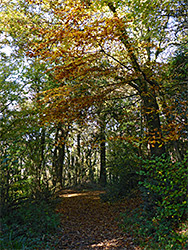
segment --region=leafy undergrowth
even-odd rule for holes
[[[55,247],[57,249],[76,249],[74,250],[82,249],[80,250],[89,249],[125,249],[136,250],[141,249],[134,245],[134,241],[128,232],[123,231],[119,226],[120,221],[118,219],[120,214],[124,211],[126,206],[133,210],[137,206],[139,201],[135,198],[127,201],[126,200],[118,202],[112,204],[107,202],[105,203],[100,200],[100,196],[104,191],[87,191],[81,192],[69,190],[60,192],[60,197],[62,197],[62,203],[58,207],[57,211],[61,216],[61,224],[62,232],[60,236],[59,235],[59,240]]]
[[[39,200],[37,201],[27,201],[24,205],[20,207],[16,207],[10,211],[5,213],[1,221],[1,232],[2,234],[0,238],[0,249],[9,250],[15,250],[19,249],[23,250],[44,249],[54,249],[54,241],[58,232],[58,225],[60,224],[59,215],[54,212],[55,204],[50,203],[44,200]]]
[[[170,227],[170,223],[167,222],[159,224],[153,217],[150,217],[139,207],[133,210],[127,209],[127,211],[121,214],[124,218],[124,222],[121,225],[124,230],[131,232],[131,236],[134,238],[135,244],[139,245],[140,249],[147,250],[188,250],[188,244],[187,237],[188,227],[187,223],[183,223],[180,228],[175,231]]]
[[[154,250],[175,249],[187,249],[184,243],[181,248],[173,248],[165,244],[161,247],[154,240],[157,231],[153,229],[153,224],[148,221],[146,216],[143,217],[143,214],[139,207],[141,200],[138,195],[133,198],[126,199],[113,203],[101,201],[101,194],[104,194],[104,191],[80,191],[66,190],[58,192],[60,198],[55,213],[52,204],[42,201],[31,203],[26,203],[24,207],[16,210],[3,219],[2,224],[3,237],[1,240],[1,249],[6,249],[10,250],[21,249],[40,250],[44,249],[55,250],[61,249],[66,250],[71,250],[104,249],[108,250],[112,249],[133,250],[150,249]],[[181,228],[181,234],[186,235],[188,226],[185,222],[185,226]],[[170,238],[167,234],[164,239]],[[148,237],[148,231],[149,233],[151,237]]]

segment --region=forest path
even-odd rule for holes
[[[58,211],[61,215],[62,234],[56,247],[56,249],[68,249],[72,250],[99,249],[113,249],[136,250],[140,249],[133,245],[134,244],[129,234],[120,229],[117,219],[127,206],[130,208],[135,205],[133,200],[132,200],[111,204],[102,202],[100,199],[100,194],[104,192],[100,191],[92,191],[78,192],[71,190],[64,190],[66,191],[61,191],[60,196],[62,199],[62,201],[58,207]]]

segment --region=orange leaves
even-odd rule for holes
[[[89,71],[93,73],[93,67],[97,64],[97,60],[102,60],[104,55],[101,51],[101,47],[104,47],[109,50],[113,45],[112,43],[116,42],[120,39],[117,27],[123,26],[122,20],[117,17],[108,17],[104,15],[104,13],[86,9],[84,2],[76,1],[71,2],[66,0],[65,4],[58,5],[58,7],[52,6],[52,16],[54,16],[52,23],[46,20],[46,23],[39,27],[35,27],[35,31],[39,34],[40,38],[31,45],[32,52],[30,55],[46,61],[53,64],[55,61],[54,74],[57,80],[77,78],[81,76],[87,75]]]
[[[67,84],[67,85],[49,90],[45,91],[41,94],[40,99],[38,103],[41,108],[42,115],[41,120],[42,118],[43,123],[50,121],[57,123],[60,122],[68,123],[77,120],[85,118],[89,119],[89,115],[88,110],[93,105],[102,101],[107,92],[100,91],[97,93],[90,94],[86,89],[86,85],[85,87],[84,84],[76,84],[73,86]]]

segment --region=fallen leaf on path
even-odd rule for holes
[[[62,235],[59,240],[57,246],[56,244],[56,249],[80,250],[89,249],[104,249],[108,250],[110,249],[139,250],[139,248],[134,245],[133,240],[128,233],[123,231],[118,225],[118,221],[117,219],[127,206],[130,206],[130,200],[129,203],[125,201],[113,204],[103,203],[100,199],[100,194],[104,192],[100,191],[77,192],[71,190],[67,191],[62,191],[60,195],[62,198],[62,202],[58,207],[57,212],[61,214],[61,219]]]

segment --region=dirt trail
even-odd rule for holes
[[[60,193],[60,197],[62,197],[62,202],[58,208],[58,212],[61,213],[62,221],[62,234],[56,247],[56,249],[68,249],[72,250],[99,249],[110,249],[139,250],[135,247],[132,239],[128,233],[123,232],[118,225],[117,219],[126,206],[131,205],[125,202],[117,203],[112,205],[110,204],[101,202],[99,195],[103,192],[99,191],[75,192],[71,190],[67,190]]]

